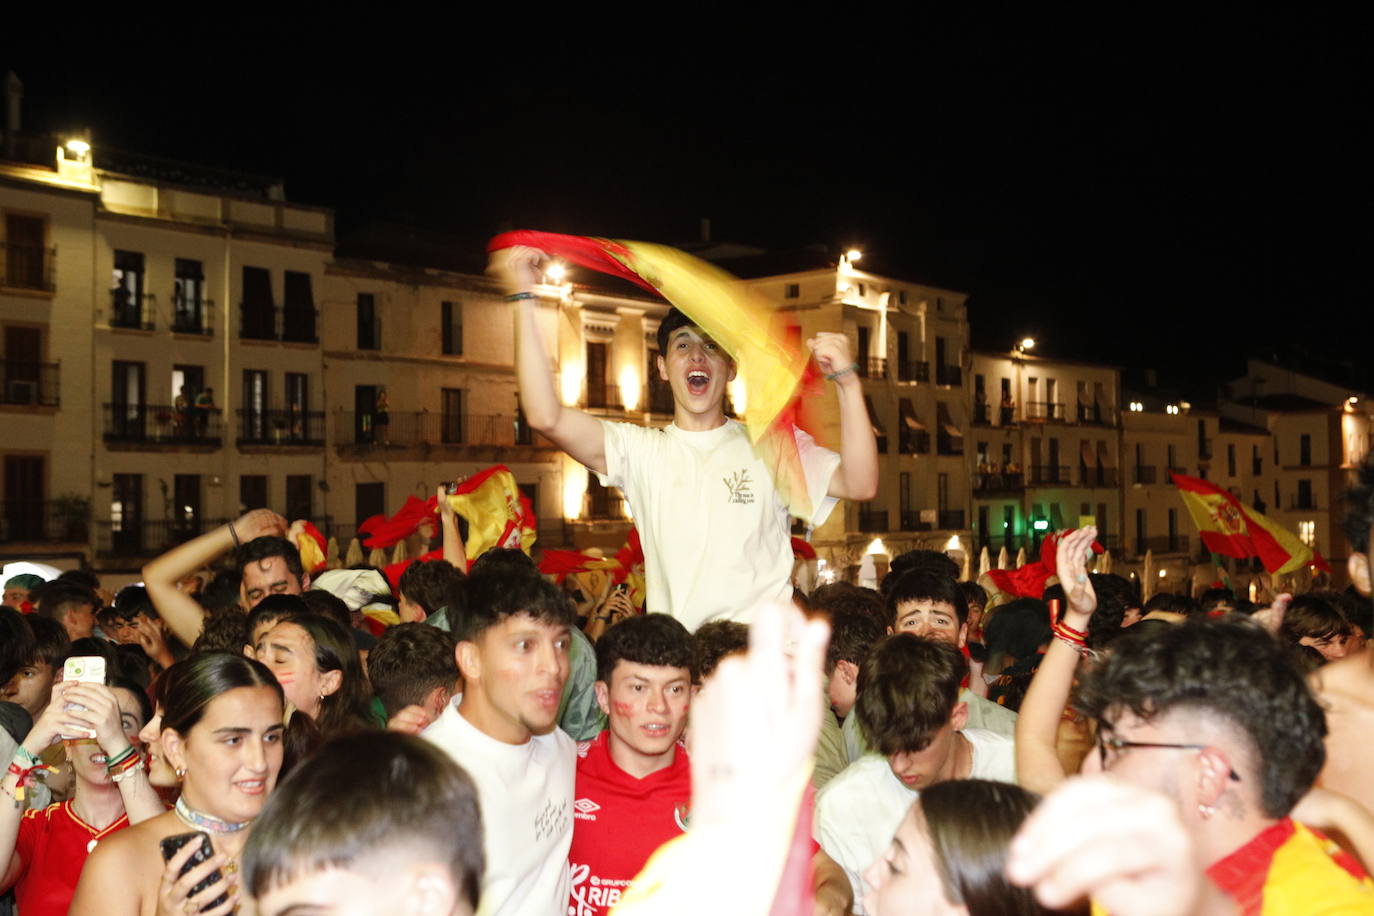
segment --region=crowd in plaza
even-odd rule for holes
[[[453,513],[439,494],[439,558],[413,562],[393,584],[379,569],[307,570],[287,519],[262,508],[176,547],[145,566],[142,582],[110,595],[88,571],[9,579],[0,616],[0,756],[9,768],[0,786],[0,910],[39,914],[405,913],[528,916],[709,912],[750,914],[1113,913],[1122,916],[1216,913],[1374,913],[1374,782],[1374,654],[1364,644],[1374,630],[1374,457],[1346,496],[1350,589],[1242,600],[1224,588],[1141,599],[1134,582],[1090,569],[1097,530],[1089,525],[1057,537],[1055,573],[1041,597],[1014,597],[966,580],[948,555],[924,550],[896,556],[876,589],[838,581],[804,593],[792,583],[791,517],[742,426],[722,409],[735,364],[710,337],[675,309],[660,325],[658,370],[675,393],[674,423],[657,430],[595,418],[560,403],[535,314],[540,254],[517,247],[494,257],[518,323],[516,366],[526,420],[631,503],[645,558],[643,607],[616,590],[584,606],[519,548],[465,554]],[[847,340],[821,333],[808,344],[839,405],[838,451],[794,433],[813,526],[845,499],[870,500],[879,486],[875,441]],[[361,611],[391,608],[401,622],[379,629]],[[104,678],[77,676],[92,658],[103,662]]]

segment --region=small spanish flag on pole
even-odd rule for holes
[[[1310,564],[1329,573],[1331,567],[1323,558],[1294,534],[1258,512],[1247,508],[1232,494],[1207,481],[1179,474],[1172,474],[1172,480],[1198,528],[1204,545],[1213,553],[1236,558],[1258,558],[1270,574],[1290,574]]]

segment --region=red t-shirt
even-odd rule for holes
[[[15,888],[16,901],[23,916],[62,916],[67,913],[84,863],[98,841],[130,824],[125,814],[103,830],[91,826],[74,814],[69,801],[26,811],[22,818],[15,847],[24,865]]]
[[[625,772],[610,757],[608,731],[602,731],[593,741],[579,743],[573,818],[573,839],[569,855],[571,880],[568,916],[601,916],[608,913],[656,849],[687,830],[691,788],[690,764],[685,748],[679,743],[672,765],[640,780]]]

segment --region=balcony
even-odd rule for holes
[[[586,404],[587,408],[603,409],[616,408],[621,407],[618,396],[618,388],[604,380],[586,379]]]
[[[1079,470],[1079,479],[1082,486],[1087,487],[1118,487],[1118,476],[1117,469],[1103,467],[1080,465]]]
[[[0,360],[0,380],[4,380],[0,392],[0,405],[60,407],[59,385],[61,364],[6,360]]]
[[[1157,469],[1155,466],[1137,465],[1134,469],[1132,477],[1133,484],[1140,485],[1154,485],[1157,481]]]
[[[884,510],[872,510],[860,508],[858,514],[858,524],[860,532],[871,533],[881,533],[889,531],[888,524],[888,512]]]
[[[281,340],[287,342],[318,344],[319,340],[317,329],[318,310],[310,307],[296,307],[288,306],[282,311],[283,323]]]
[[[867,357],[869,358],[856,360],[857,370],[861,377],[878,380],[887,378],[887,359],[880,357]]]
[[[929,382],[930,376],[930,364],[926,361],[897,362],[898,380],[904,382]]]
[[[214,301],[209,299],[194,301],[183,300],[174,302],[172,329],[173,333],[205,336],[213,336]]]
[[[902,531],[929,531],[934,528],[930,522],[922,521],[920,517],[921,512],[913,510],[903,510],[900,514],[900,523]]]
[[[109,319],[109,327],[150,331],[155,329],[155,298],[149,293],[131,293],[120,286],[110,290],[111,301]]]
[[[1031,401],[1027,403],[1027,413],[1026,418],[1029,422],[1064,421],[1065,417],[1065,406],[1063,402]]]
[[[962,369],[958,366],[936,366],[936,381],[938,385],[958,387],[962,385]]]
[[[979,403],[974,405],[973,423],[976,425],[991,425],[991,408],[985,403]]]
[[[1033,466],[1030,470],[1030,485],[1035,486],[1068,486],[1073,484],[1069,466],[1042,465],[1044,466]]]
[[[1081,403],[1077,404],[1078,412],[1078,423],[1111,427],[1116,425],[1116,412],[1114,408],[1102,406],[1097,404],[1086,404]]]
[[[582,518],[588,521],[627,521],[624,498],[602,489],[599,494],[589,494],[587,511]]]
[[[241,446],[266,446],[299,447],[320,446],[324,444],[324,412],[293,409],[269,409],[265,410],[239,409],[237,444]]]
[[[89,523],[82,518],[73,516],[68,503],[39,498],[0,500],[0,543],[43,542],[85,542],[89,536]]]
[[[1018,472],[990,473],[975,473],[973,481],[973,493],[975,497],[986,497],[1001,494],[1013,494],[1022,492],[1025,488],[1024,474]]]
[[[999,419],[999,425],[1004,426],[1009,426],[1017,422],[1016,411],[1015,406],[1000,405],[998,409]]]
[[[938,517],[938,528],[941,530],[959,530],[964,528],[965,514],[963,510],[939,510]]]
[[[56,249],[7,243],[0,240],[0,287],[51,293],[55,291],[55,269]]]
[[[1135,542],[1135,554],[1142,557],[1148,550],[1154,554],[1187,554],[1190,548],[1189,537],[1182,535],[1137,538]]]
[[[930,450],[930,435],[928,431],[920,430],[913,430],[904,427],[901,431],[899,445],[901,454],[913,455],[920,454],[928,454]]]
[[[97,555],[107,557],[145,557],[159,554],[225,524],[223,519],[206,519],[193,517],[188,519],[156,520],[102,520],[95,522],[95,548]]]
[[[541,436],[537,437],[521,415],[447,414],[426,411],[412,412],[389,412],[389,422],[383,426],[375,423],[376,415],[340,411],[335,414],[333,442],[336,446],[363,449],[385,448],[490,446],[503,447],[526,446],[550,447],[550,443]]]
[[[104,403],[103,408],[103,438],[106,443],[135,446],[142,445],[202,446],[217,447],[222,444],[222,414],[218,408],[201,410],[191,407],[179,411],[175,406],[162,405],[120,404]]]

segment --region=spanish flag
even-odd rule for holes
[[[470,563],[492,548],[517,548],[528,554],[537,537],[537,521],[529,499],[522,494],[511,471],[504,465],[495,465],[472,476],[459,485],[455,494],[446,497],[454,511],[468,520],[468,535],[465,545],[466,555]]]
[[[1292,573],[1310,564],[1327,571],[1331,569],[1322,557],[1293,534],[1258,512],[1247,508],[1232,494],[1207,481],[1179,474],[1171,474],[1173,481],[1198,528],[1204,545],[1214,553],[1237,558],[1258,558],[1269,573],[1282,575]]]

